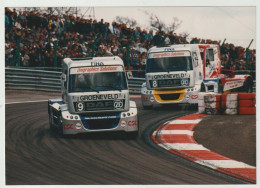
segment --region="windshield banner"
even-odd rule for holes
[[[190,52],[184,51],[182,52],[167,52],[157,53],[153,53],[149,54],[148,58],[157,58],[172,57],[186,56],[190,56]]]
[[[121,66],[100,66],[96,67],[87,67],[73,68],[70,70],[70,74],[77,74],[92,73],[109,72],[121,72],[123,71],[123,67]]]
[[[182,73],[178,74],[168,74],[154,75],[150,75],[149,78],[154,80],[167,79],[179,79],[186,78],[190,78],[190,74],[188,73]]]

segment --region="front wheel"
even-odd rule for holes
[[[129,139],[137,139],[138,137],[138,133],[140,132],[136,131],[132,131],[134,132],[126,132],[126,138]]]
[[[254,92],[253,91],[253,80],[249,78],[248,78],[245,83],[243,87],[243,92],[250,93]]]
[[[55,130],[53,118],[53,113],[51,109],[49,109],[49,122],[50,130],[53,131]]]
[[[151,106],[144,106],[143,104],[143,109],[146,110],[152,110],[153,108],[152,104]]]
[[[218,86],[218,93],[222,94],[223,92],[223,86],[221,81],[219,81]]]

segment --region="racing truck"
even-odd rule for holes
[[[215,44],[182,44],[180,45],[174,45],[163,47],[153,47],[148,51],[147,56],[146,72],[145,75],[146,82],[142,84],[141,91],[142,105],[144,109],[151,109],[156,104],[170,104],[179,103],[198,104],[198,92],[230,93],[232,91],[252,92],[253,84],[253,78],[249,75],[240,75],[236,74],[231,70],[221,69],[221,60],[219,46]]]
[[[62,99],[52,99],[48,100],[48,109],[50,129],[55,130],[63,137],[82,133],[93,132],[118,131],[124,132],[128,138],[136,138],[138,135],[138,129],[139,125],[138,120],[136,103],[134,101],[130,101],[129,93],[123,61],[119,57],[116,56],[112,57],[97,57],[81,59],[65,58],[62,62],[62,73],[61,77]]]

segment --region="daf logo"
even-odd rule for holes
[[[113,106],[113,102],[111,101],[106,101],[102,102],[88,102],[86,103],[86,107],[87,109],[100,108],[104,108]]]

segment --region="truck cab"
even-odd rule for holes
[[[113,131],[123,131],[132,136],[138,136],[138,125],[137,110],[135,102],[130,100],[128,86],[124,69],[123,61],[118,57],[94,57],[96,58],[76,59],[65,58],[62,63],[62,73],[61,78],[62,98],[60,99],[49,100],[48,105],[51,129],[58,128],[62,135],[83,133],[88,132]]]
[[[243,76],[235,75],[228,79],[226,74],[222,74],[221,69],[221,63],[219,46],[214,44],[183,44],[181,45],[173,45],[165,47],[154,47],[148,50],[146,69],[146,76],[145,74],[146,82],[142,84],[141,93],[142,104],[145,109],[152,108],[154,104],[164,104],[181,103],[198,104],[198,92],[212,92],[219,93],[241,87],[245,86],[245,81],[249,75]],[[233,88],[230,87],[226,85],[233,85]]]

